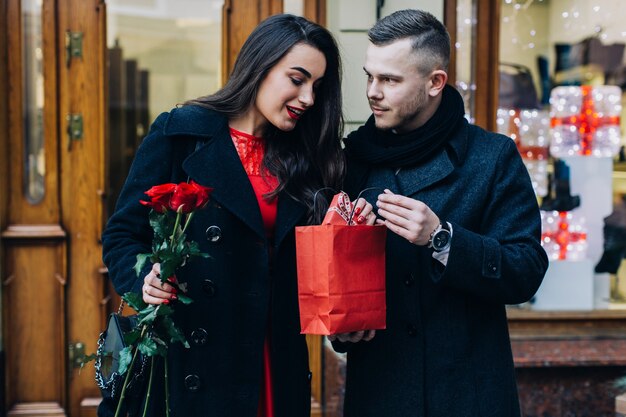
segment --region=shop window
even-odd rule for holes
[[[626,32],[622,23],[626,10],[626,3],[607,0],[501,0],[500,8],[499,88],[497,110],[497,130],[515,140],[531,176],[544,219],[543,244],[551,259],[550,268],[531,308],[551,310],[582,310],[623,307],[626,286],[626,267],[622,264],[626,251],[626,188],[624,184],[623,93],[626,86]],[[580,204],[571,204],[578,196]]]
[[[221,85],[222,18],[223,0],[196,1],[192,0],[107,0],[107,27],[109,98],[108,141],[109,147],[109,193],[108,214],[112,213],[117,197],[126,177],[136,149],[148,131],[151,122],[160,114],[187,100],[215,92]]]

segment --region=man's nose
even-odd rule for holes
[[[370,99],[378,99],[382,98],[382,92],[380,88],[379,89],[379,84],[374,80],[369,83],[367,87],[367,97]]]

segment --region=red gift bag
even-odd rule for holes
[[[337,216],[336,195],[324,223],[331,219],[335,223],[341,223],[336,219],[343,219],[343,224],[324,224],[317,226],[297,227],[295,232],[301,333],[325,335],[373,329],[384,329],[386,325],[385,259],[386,226],[348,225],[349,217]]]

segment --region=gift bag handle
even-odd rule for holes
[[[316,201],[318,193],[322,191],[333,191],[337,195],[337,191],[333,188],[329,187],[319,188],[314,194],[313,199],[313,207],[314,211],[317,208]],[[355,201],[361,197],[364,192],[375,190],[379,190],[384,193],[384,189],[381,187],[369,187],[360,191]],[[353,224],[353,218],[356,205],[353,205],[351,212],[349,214],[348,221],[348,225]]]

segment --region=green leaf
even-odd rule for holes
[[[152,324],[156,318],[157,316],[157,308],[154,308],[150,310],[146,308],[146,314],[141,314],[140,316],[139,325],[145,325]]]
[[[157,345],[155,341],[150,338],[144,338],[137,346],[140,352],[147,356],[153,356],[157,354]]]
[[[122,349],[119,354],[119,365],[118,372],[121,376],[122,375],[127,371],[129,366],[132,361],[132,347],[129,346]]]
[[[147,260],[151,255],[152,254],[148,254],[142,253],[144,254],[137,254],[136,259],[136,263],[134,267],[137,276],[139,277],[142,271]]]
[[[124,334],[124,342],[128,345],[134,345],[139,339],[141,335],[141,331],[136,328]]]
[[[138,311],[138,314],[140,319],[151,313],[155,310],[156,306],[154,305],[148,305],[143,309]]]
[[[162,213],[156,212],[154,211],[150,213],[149,221],[151,226],[154,231],[154,236],[155,240],[160,241],[168,240],[171,235],[175,225],[176,215],[170,212]]]
[[[190,241],[189,244],[188,251],[190,256],[198,256],[206,258],[210,257],[208,253],[204,253],[200,252],[199,244],[194,241]]]
[[[186,348],[190,347],[181,329],[177,327],[171,317],[166,317],[163,321],[162,325],[170,339],[170,343],[181,342]]]
[[[90,354],[88,355],[87,355],[80,360],[80,368],[79,373],[86,364],[97,359],[99,355],[95,354]]]
[[[132,308],[137,311],[142,310],[148,306],[143,300],[142,295],[137,293],[131,292],[126,292],[121,298]]]
[[[184,294],[180,293],[177,294],[178,301],[179,301],[183,304],[187,305],[192,303],[193,301],[193,299],[189,297]]]
[[[174,310],[169,306],[164,304],[161,304],[157,309],[156,313],[158,317],[159,316],[168,316],[172,314],[173,314]]]

